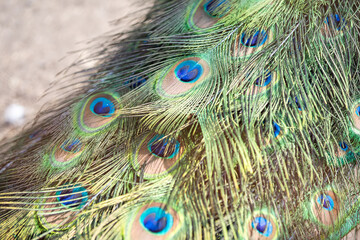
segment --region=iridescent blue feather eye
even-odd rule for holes
[[[325,209],[329,211],[333,210],[334,206],[334,202],[331,196],[325,194],[321,194],[318,198],[317,200],[318,204],[322,206]]]
[[[115,110],[115,107],[113,102],[108,99],[103,97],[99,97],[99,98],[94,99],[90,106],[90,110],[96,115],[103,117],[110,117],[114,114]]]
[[[255,33],[248,36],[247,35],[246,33],[243,33],[241,37],[241,44],[247,47],[258,47],[264,44],[266,41],[268,37],[268,35],[265,31],[261,30],[262,31],[256,31]]]
[[[358,106],[355,111],[355,113],[358,114],[356,115],[360,117],[360,106]]]
[[[335,26],[336,30],[340,31],[341,30],[345,27],[346,23],[345,18],[341,18],[338,14],[333,14],[335,15],[329,15],[331,16],[326,18],[326,23],[329,25]]]
[[[270,221],[263,217],[256,217],[251,224],[252,228],[256,230],[257,230],[257,232],[266,237],[268,237],[272,234],[273,230],[273,227]]]
[[[203,67],[198,62],[191,60],[186,60],[178,65],[175,70],[175,76],[181,81],[187,83],[191,83],[195,82],[200,78],[203,73]]]
[[[157,215],[155,213],[151,213],[145,217],[143,224],[144,224],[145,228],[152,232],[156,233],[160,232],[164,230],[167,224],[167,220],[166,217],[162,217],[159,219],[157,219]]]
[[[80,208],[84,205],[85,205],[88,200],[88,194],[85,188],[80,186],[72,189],[67,189],[60,191],[56,192],[57,198],[58,201],[65,206],[69,208]]]
[[[340,148],[344,151],[347,151],[348,149],[348,145],[344,142],[340,142],[339,144]]]
[[[76,139],[72,140],[67,140],[63,143],[61,147],[64,151],[68,152],[75,153],[81,150],[82,144],[79,139]]]
[[[262,77],[257,78],[255,81],[255,85],[258,86],[264,87],[268,85],[272,80],[272,76],[271,72],[267,71],[266,76],[262,78]]]
[[[170,138],[164,138],[164,135],[157,135],[151,139],[148,144],[148,148],[151,153],[159,157],[164,158],[172,158],[178,154],[180,149],[180,144],[177,140]]]
[[[173,218],[171,214],[165,212],[162,208],[156,207],[152,207],[147,209],[141,214],[141,215],[139,220],[144,229],[154,234],[160,235],[164,235],[169,232],[173,225]]]
[[[230,2],[227,0],[209,0],[204,6],[204,10],[209,16],[217,18],[223,17],[230,9]]]
[[[274,137],[276,137],[274,138],[278,137],[281,131],[281,129],[279,125],[277,123],[273,122]]]

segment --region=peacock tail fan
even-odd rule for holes
[[[55,89],[58,99],[46,105],[34,121],[12,140],[3,143],[0,150],[0,239],[284,239],[356,239],[360,210],[359,188],[360,120],[360,5],[354,0],[166,0],[155,0],[153,6],[140,12],[145,16],[134,24],[131,31],[109,35],[103,43],[95,42],[91,53],[74,66],[81,67],[88,61],[97,61],[96,66],[80,71],[73,69]]]

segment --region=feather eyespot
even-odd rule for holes
[[[341,31],[346,26],[346,22],[345,18],[341,18],[340,15],[336,14],[332,14],[334,15],[330,15],[330,17],[327,17],[325,23],[329,26],[334,27],[337,31]]]
[[[66,152],[72,153],[76,153],[80,151],[82,148],[82,144],[80,140],[78,139],[75,139],[71,140],[66,140],[61,146],[62,149]]]
[[[349,148],[347,144],[345,143],[347,142],[340,142],[339,145],[341,150],[346,152]]]
[[[174,239],[176,235],[179,231],[179,228],[181,223],[179,214],[173,209],[169,207],[162,203],[155,202],[148,204],[143,206],[131,216],[130,215],[131,221],[127,224],[125,235],[125,239]]]
[[[64,206],[68,208],[76,209],[80,209],[82,207],[87,203],[88,199],[88,194],[87,190],[83,187],[78,185],[72,187],[75,187],[73,188],[67,188],[63,190],[56,192],[57,200],[59,202]]]
[[[265,209],[262,209],[264,210],[254,212],[251,217],[249,217],[247,226],[248,232],[248,236],[246,239],[266,240],[277,239],[278,233],[278,226],[275,217]]]
[[[198,57],[189,57],[181,60],[171,66],[158,74],[158,79],[156,83],[155,89],[158,95],[162,97],[169,98],[175,98],[183,96],[193,90],[201,84],[210,77],[211,71],[209,64],[206,60]]]
[[[358,106],[355,111],[356,115],[360,117],[360,106]]]
[[[98,132],[110,124],[114,120],[117,118],[119,111],[119,103],[115,95],[106,93],[100,93],[94,95],[86,100],[83,105],[77,120],[80,128],[84,131],[90,133]]]
[[[49,229],[55,227],[58,229],[62,229],[65,228],[72,222],[76,219],[76,214],[74,214],[77,210],[84,206],[88,201],[89,196],[89,192],[83,187],[79,183],[74,185],[65,185],[60,188],[55,192],[51,192],[45,197],[43,199],[39,205],[39,209],[36,213],[37,219],[42,228]]]
[[[351,116],[354,128],[358,131],[360,131],[360,105],[358,102],[352,106],[352,111],[350,112],[352,112]]]
[[[246,58],[261,50],[274,40],[274,35],[273,30],[270,29],[266,30],[256,30],[239,33],[236,37],[233,46],[231,50],[231,54],[233,57],[240,58]]]
[[[336,194],[333,191],[329,190],[328,191],[318,192],[314,197],[312,210],[314,215],[314,217],[317,221],[326,226],[329,226],[334,225],[338,218],[340,213],[340,201]]]
[[[326,210],[331,211],[334,209],[334,202],[332,198],[331,197],[331,196],[324,194],[322,194],[318,197],[317,202],[318,204],[323,206],[322,207]]]
[[[271,70],[266,70],[261,75],[256,77],[255,81],[250,79],[253,84],[246,90],[245,94],[248,96],[253,95],[264,94],[273,86],[275,86],[279,79],[279,75],[275,70],[269,71]]]
[[[334,37],[342,34],[345,32],[343,32],[348,25],[348,24],[344,17],[342,17],[338,14],[333,14],[327,17],[321,30],[322,35],[325,37]]]
[[[257,230],[257,232],[266,237],[268,237],[272,234],[273,230],[273,227],[270,221],[263,217],[256,217],[252,223],[251,222],[252,228]]]
[[[190,83],[195,82],[200,78],[203,73],[203,69],[202,65],[197,62],[193,60],[187,60],[182,62],[176,67],[175,72],[176,77],[181,81],[186,83]]]
[[[110,117],[114,114],[115,110],[115,108],[114,103],[110,100],[104,97],[98,97],[91,102],[90,106],[90,110],[91,110],[93,114],[103,117]]]
[[[204,11],[210,16],[216,18],[220,18],[227,14],[229,12],[230,8],[230,4],[228,0],[208,0],[204,6]]]
[[[185,153],[185,149],[181,139],[176,139],[159,134],[151,134],[144,137],[144,138],[139,145],[136,150],[134,156],[132,160],[133,165],[138,171],[138,175],[143,175],[144,179],[148,179],[159,178],[164,177],[171,173],[175,170],[178,163],[183,157]]]
[[[274,121],[272,121],[271,125],[266,123],[266,121],[265,121],[260,125],[262,140],[262,147],[265,148],[273,146],[282,146],[282,144],[288,131],[284,122],[278,123]]]
[[[347,142],[343,141],[341,141],[337,143],[339,144],[334,144],[334,153],[330,152],[328,154],[326,159],[328,164],[334,166],[339,167],[337,166],[342,166],[349,163],[354,161],[356,158],[355,154],[350,150],[350,147]]]
[[[277,138],[280,136],[281,136],[282,130],[281,132],[281,127],[275,122],[273,122],[273,125],[274,137]]]
[[[177,140],[170,138],[166,138],[164,137],[166,136],[157,134],[156,136],[155,136],[149,141],[148,146],[149,151],[153,154],[158,157],[165,158],[172,158],[176,156],[179,152],[180,148],[180,144]]]
[[[82,142],[78,139],[76,138],[72,138],[74,139],[69,139],[65,141],[60,145],[57,145],[54,147],[49,155],[45,155],[45,159],[50,159],[51,168],[61,169],[64,170],[69,168],[75,165],[79,161],[77,161],[81,156],[85,147],[84,146]]]
[[[231,10],[231,2],[228,0],[203,0],[190,7],[193,7],[188,18],[187,23],[188,27],[193,30],[202,30],[213,27],[219,20],[227,15]]]
[[[269,71],[267,71],[265,76],[263,77],[265,78],[262,78],[260,77],[255,80],[255,85],[257,86],[264,87],[268,85],[272,80],[273,74]]]
[[[262,46],[266,41],[268,37],[268,34],[263,30],[259,31],[259,30],[255,32],[255,33],[247,35],[246,33],[243,33],[241,37],[241,44],[247,47],[254,47],[254,48]]]
[[[163,208],[157,207],[152,207],[147,209],[141,214],[140,218],[140,222],[143,228],[152,233],[158,235],[163,235],[165,234],[172,228],[173,224],[173,218],[171,214],[165,212]]]

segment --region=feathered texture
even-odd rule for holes
[[[355,237],[360,211],[358,164],[360,141],[360,95],[359,86],[360,6],[355,0],[318,0],[314,1],[296,0],[157,0],[147,14],[145,20],[136,24],[131,32],[112,35],[79,65],[89,60],[98,60],[96,67],[69,75],[74,81],[65,83],[62,98],[39,115],[34,124],[13,140],[3,145],[0,160],[0,239],[52,238],[73,239],[340,239],[350,233]]]

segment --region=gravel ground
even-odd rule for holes
[[[0,123],[0,139],[13,136],[16,132],[20,131],[26,122],[30,121],[51,96],[41,98],[45,91],[49,88],[49,84],[60,77],[54,77],[57,73],[71,64],[77,58],[76,54],[69,55],[70,51],[82,49],[87,41],[115,28],[108,22],[126,16],[143,6],[134,0],[60,0],[56,1],[42,0],[0,0]],[[23,123],[19,124],[12,124],[6,123],[4,116],[6,108],[12,104],[18,104],[24,107],[25,115]],[[124,30],[130,26],[127,22],[120,22],[116,29]],[[139,18],[133,14],[131,18]]]

